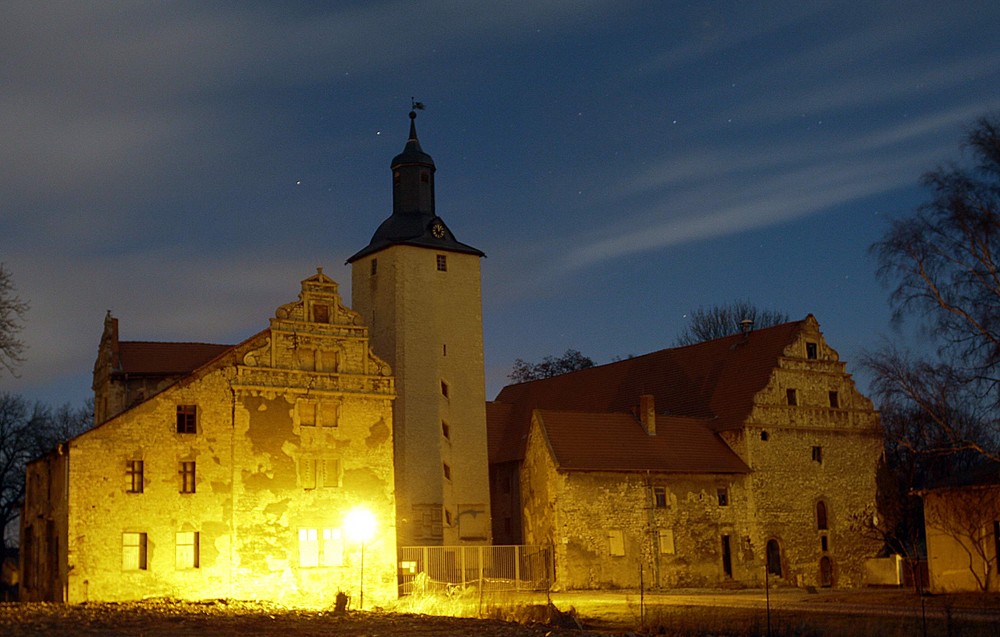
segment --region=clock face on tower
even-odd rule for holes
[[[445,230],[444,226],[439,222],[435,222],[431,228],[431,232],[433,236],[438,239],[441,239],[445,237]]]

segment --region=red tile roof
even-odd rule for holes
[[[656,435],[649,436],[636,418],[625,413],[589,413],[540,410],[536,412],[559,467],[566,470],[589,471],[641,471],[695,473],[744,473],[749,471],[747,466],[702,420],[678,417],[658,417]]]
[[[643,394],[654,395],[656,414],[700,419],[717,431],[741,427],[752,409],[754,396],[765,387],[785,348],[794,341],[802,328],[804,320],[752,331],[747,338],[740,334],[680,348],[668,349],[551,378],[506,386],[494,401],[507,407],[488,407],[489,447],[491,463],[522,460],[532,411],[536,409],[581,412],[596,414],[631,414]]]
[[[115,365],[117,372],[132,375],[170,375],[188,373],[215,358],[233,346],[227,345],[200,343],[188,343],[121,341],[118,345],[118,360]]]

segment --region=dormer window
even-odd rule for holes
[[[806,355],[807,359],[812,360],[816,360],[818,357],[818,344],[813,342],[806,342]]]

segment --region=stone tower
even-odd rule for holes
[[[392,160],[393,213],[378,227],[368,245],[347,260],[352,267],[352,305],[370,327],[372,350],[392,366],[398,395],[394,407],[395,475],[397,510],[397,534],[400,545],[448,545],[490,542],[489,496],[480,271],[481,250],[459,242],[435,211],[434,162],[421,148],[415,129],[416,113],[411,110],[409,136],[403,151]]]

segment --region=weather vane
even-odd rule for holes
[[[421,102],[417,101],[411,96],[411,110],[425,110],[425,105]]]

